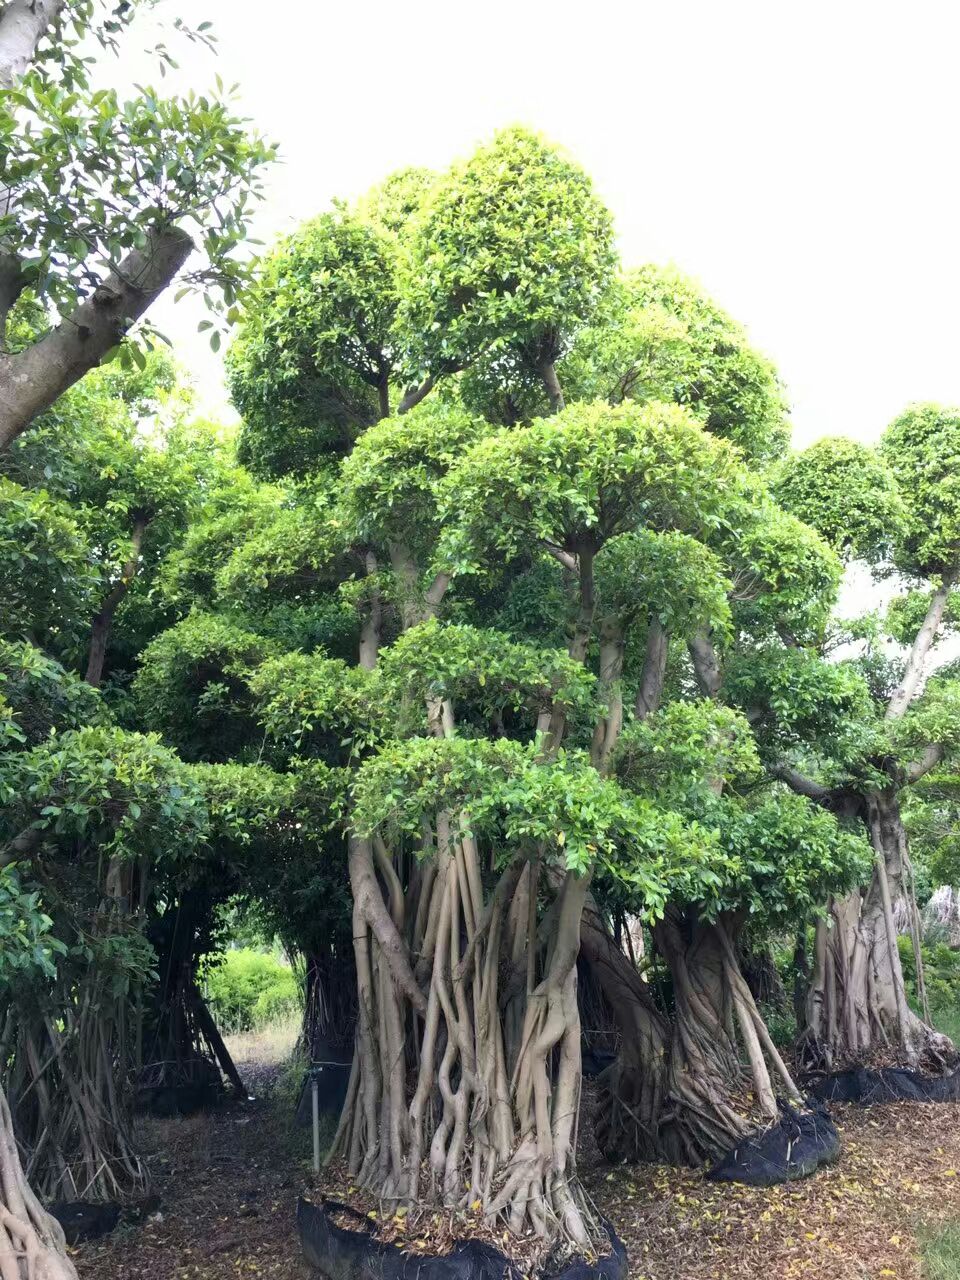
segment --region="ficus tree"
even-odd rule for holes
[[[142,1192],[146,1174],[130,1140],[123,1080],[130,1063],[124,1054],[132,1042],[134,997],[150,982],[152,955],[132,909],[136,896],[146,892],[148,868],[177,848],[185,858],[202,837],[206,818],[202,798],[180,762],[156,740],[114,728],[100,698],[89,686],[28,645],[3,645],[3,690],[10,725],[0,763],[4,801],[1,864],[16,868],[21,885],[35,892],[48,920],[57,953],[53,965],[3,990],[4,1015],[11,1032],[4,1075],[29,1176],[36,1189],[53,1198],[117,1199]]]
[[[957,412],[931,404],[910,408],[886,430],[877,452],[842,442],[822,442],[785,463],[777,484],[783,497],[849,555],[873,559],[880,574],[896,573],[914,591],[889,614],[895,637],[910,648],[894,667],[866,643],[859,662],[842,673],[812,653],[792,658],[808,675],[786,688],[781,662],[755,668],[751,681],[767,687],[758,704],[765,708],[773,773],[813,802],[862,821],[874,849],[872,876],[854,894],[832,900],[830,928],[820,923],[805,1019],[804,1059],[811,1065],[829,1069],[882,1056],[939,1071],[955,1059],[954,1047],[908,1006],[893,917],[894,904],[903,899],[916,934],[916,910],[908,843],[901,812],[903,791],[953,755],[956,740],[955,689],[950,678],[926,682],[947,619],[952,587],[960,570],[955,469],[960,431]],[[801,690],[808,690],[808,710],[819,703],[820,713],[812,718],[801,710]],[[839,679],[844,687],[826,708]]]
[[[799,1107],[804,1101],[788,1065],[774,1043],[741,970],[738,942],[748,921],[759,932],[783,927],[816,911],[831,893],[850,884],[870,858],[864,838],[841,829],[833,816],[811,808],[802,798],[786,795],[780,787],[757,792],[762,767],[746,718],[710,699],[678,699],[628,726],[614,752],[613,771],[626,787],[684,815],[705,833],[699,859],[676,870],[667,907],[651,924],[654,943],[670,974],[671,999],[664,1025],[650,1025],[645,1036],[625,1040],[601,1107],[599,1137],[609,1155],[697,1163],[728,1151],[758,1127],[778,1123],[780,1099]]]
[[[404,590],[403,634],[377,653],[378,707],[394,708],[383,743],[369,743],[357,777],[349,854],[360,1009],[354,1079],[336,1143],[357,1179],[396,1200],[480,1201],[487,1217],[550,1240],[558,1231],[583,1249],[596,1228],[573,1179],[575,1153],[569,1117],[579,1088],[579,1018],[574,985],[581,920],[595,857],[617,866],[634,847],[633,883],[662,904],[672,849],[685,841],[683,822],[633,799],[574,750],[592,739],[597,716],[585,663],[595,626],[595,564],[607,542],[631,530],[705,532],[720,526],[739,471],[735,456],[676,406],[572,406],[529,427],[492,434],[482,423],[468,431],[462,416],[434,418],[447,435],[427,434],[425,449],[412,448],[418,413],[378,424],[359,440],[343,469],[345,515],[357,537],[391,549],[390,566]],[[460,573],[476,575],[522,549],[557,560],[568,572],[573,621],[567,654],[539,651],[497,632],[439,621]],[[401,1042],[413,1014],[421,1062],[410,1104]],[[512,955],[517,978],[499,995],[500,954]],[[500,828],[493,883],[486,884],[487,843]],[[547,1062],[555,1048],[561,1053],[561,1075],[552,1082]],[[441,1089],[442,1112],[429,1105],[435,1080]],[[539,907],[551,922],[544,954]]]

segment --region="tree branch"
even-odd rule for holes
[[[177,275],[195,246],[190,236],[179,228],[171,227],[152,233],[147,249],[132,249],[123,260],[119,272],[111,273],[89,298],[57,327],[31,346],[15,354],[0,354],[0,450],[6,449],[29,424],[102,359]]]
[[[417,405],[428,395],[435,385],[435,381],[432,375],[429,375],[419,387],[409,388],[403,397],[398,408],[398,414],[404,414]]]
[[[942,744],[929,744],[917,759],[910,763],[905,769],[905,779],[908,785],[915,783],[942,761],[945,751]]]
[[[93,687],[99,687],[102,679],[107,644],[116,610],[126,595],[138,571],[143,540],[149,521],[145,515],[136,517],[131,535],[130,556],[122,567],[120,577],[108,593],[93,620],[91,639],[85,681]]]
[[[771,767],[769,771],[771,776],[783,782],[797,793],[821,805],[828,805],[833,800],[833,791],[809,778],[784,762],[780,762]]]
[[[0,10],[0,89],[10,90],[25,74],[35,54],[39,42],[65,7],[66,0],[9,0]]]
[[[541,540],[540,545],[554,558],[566,568],[572,572],[577,573],[579,568],[577,557],[572,553],[556,545],[545,540]]]
[[[894,692],[886,709],[885,719],[893,719],[901,717],[918,689],[927,657],[942,622],[949,594],[957,575],[955,568],[943,574],[941,584],[933,594],[923,623],[914,641],[902,681]]]
[[[41,842],[41,831],[34,825],[23,830],[0,851],[0,868],[30,857],[38,849]]]

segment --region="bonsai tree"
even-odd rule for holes
[[[741,969],[738,943],[747,921],[759,935],[815,913],[834,891],[846,887],[870,860],[865,841],[841,829],[834,818],[776,787],[761,794],[755,789],[762,770],[753,737],[743,716],[710,700],[676,700],[626,728],[614,753],[613,772],[627,787],[677,811],[715,837],[714,853],[690,868],[689,880],[678,875],[662,918],[652,920],[653,944],[668,966],[672,990],[668,1044],[660,1045],[648,1036],[625,1041],[601,1109],[599,1135],[605,1151],[620,1158],[654,1158],[696,1163],[728,1152],[754,1130],[780,1120],[778,1096],[802,1106],[802,1095],[769,1033]]]
[[[424,450],[407,449],[415,415],[379,424],[359,440],[343,469],[343,505],[357,536],[390,551],[407,630],[377,657],[380,705],[394,708],[392,735],[360,766],[349,850],[359,997],[358,1049],[354,1081],[336,1143],[355,1177],[394,1200],[480,1201],[486,1216],[550,1240],[558,1230],[582,1249],[595,1239],[593,1222],[575,1183],[570,1106],[578,1088],[580,1028],[575,993],[575,963],[594,854],[616,866],[637,850],[633,880],[662,902],[661,873],[684,844],[683,823],[631,798],[572,751],[593,737],[589,678],[583,667],[596,623],[595,563],[607,542],[633,529],[707,531],[720,525],[738,475],[736,457],[676,407],[574,406],[526,428],[465,438],[463,420],[443,418],[449,444],[440,451],[428,432]],[[439,621],[457,573],[481,574],[523,548],[535,547],[567,568],[574,619],[567,655],[539,651],[494,632]],[[410,1105],[401,1044],[412,1013],[420,1067]],[[495,885],[484,889],[485,841],[504,851]],[[553,944],[543,956],[536,904],[546,889]],[[498,998],[500,955],[512,955],[517,984]],[[546,1061],[555,1047],[561,1053],[561,1076],[552,1085]],[[445,1105],[439,1117],[427,1106],[436,1079]],[[431,1176],[426,1188],[419,1168],[429,1146]],[[522,895],[526,914],[507,909]]]
[[[832,902],[830,927],[820,924],[805,1018],[804,1061],[829,1070],[882,1057],[938,1071],[955,1061],[953,1046],[908,1007],[893,918],[894,903],[904,900],[910,919],[916,912],[908,843],[901,812],[903,792],[952,755],[956,743],[955,692],[951,680],[925,682],[960,566],[954,464],[960,439],[960,417],[953,411],[925,404],[908,410],[886,431],[878,451],[827,441],[788,461],[779,480],[780,491],[804,519],[819,527],[851,557],[870,558],[882,575],[894,572],[926,597],[913,595],[888,617],[898,638],[910,648],[896,672],[868,644],[858,666],[836,674],[812,653],[792,662],[805,670],[802,685],[770,665],[762,695],[770,725],[769,748],[773,773],[813,802],[858,819],[868,832],[874,852],[872,875],[855,893]],[[820,702],[843,681],[844,702],[835,697],[831,715],[806,726],[802,699],[819,685]]]

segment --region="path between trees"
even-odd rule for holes
[[[850,1106],[833,1109],[845,1144],[841,1163],[802,1183],[768,1190],[707,1184],[692,1172],[653,1166],[606,1167],[584,1152],[584,1182],[600,1209],[611,1218],[628,1245],[633,1280],[819,1280],[921,1279],[915,1229],[960,1219],[960,1104],[940,1106],[902,1105],[864,1110]],[[73,1251],[81,1280],[233,1280],[237,1277],[306,1280],[312,1275],[300,1258],[293,1222],[297,1196],[319,1190],[307,1164],[308,1135],[292,1135],[276,1104],[266,1101],[247,1108],[231,1107],[210,1115],[145,1122],[143,1135],[162,1201],[160,1216]]]

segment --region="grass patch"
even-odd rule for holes
[[[932,1230],[921,1232],[919,1238],[923,1280],[960,1280],[960,1223],[951,1223]]]
[[[301,1017],[299,1012],[293,1012],[260,1026],[256,1029],[225,1034],[224,1038],[229,1052],[237,1064],[256,1063],[273,1065],[284,1063],[292,1056],[301,1028]]]

